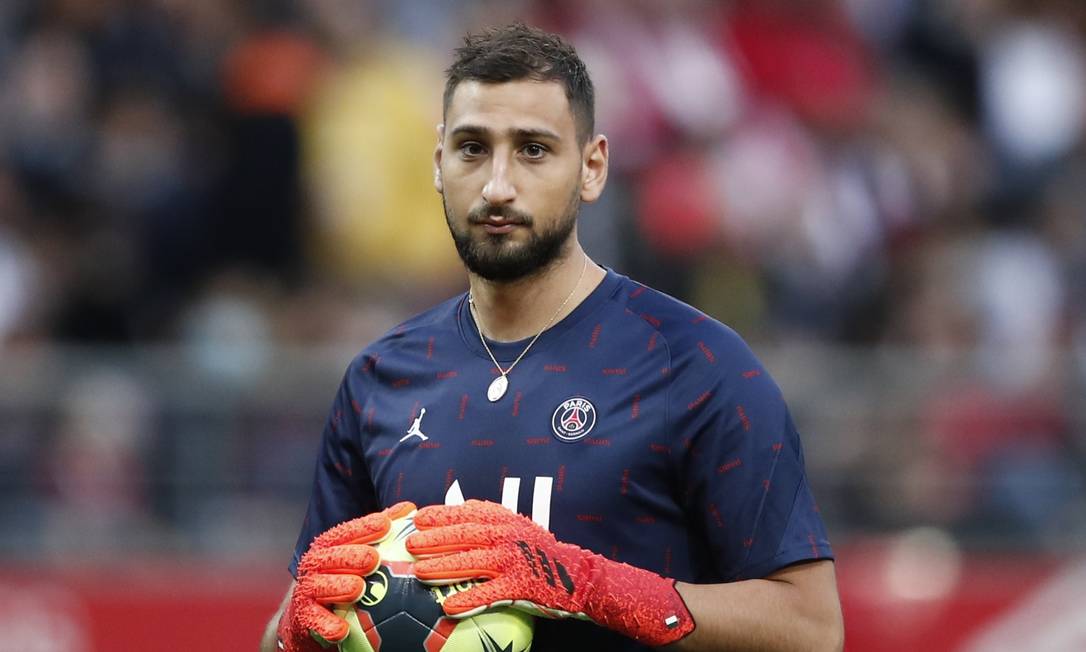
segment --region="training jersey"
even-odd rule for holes
[[[557,539],[683,582],[711,583],[758,578],[798,561],[833,558],[828,538],[806,478],[801,443],[779,388],[742,339],[731,329],[678,300],[607,269],[604,280],[571,313],[540,336],[508,376],[508,391],[497,402],[488,401],[487,388],[500,373],[485,349],[463,293],[399,325],[361,352],[346,370],[323,433],[311,498],[290,571],[317,534],[343,521],[407,500],[422,506],[478,498],[500,503],[529,517],[553,532]],[[637,650],[648,649],[587,622],[538,620],[533,650]],[[486,341],[504,370],[522,353],[530,340],[504,343]]]

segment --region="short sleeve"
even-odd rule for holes
[[[380,509],[361,447],[360,436],[360,422],[361,404],[352,385],[352,370],[357,366],[353,363],[345,375],[337,392],[324,427],[319,448],[310,499],[290,567],[291,574],[295,575],[299,559],[317,535],[342,522]]]
[[[729,581],[763,577],[792,563],[833,557],[828,537],[807,480],[801,442],[781,392],[746,344],[736,334],[729,332],[711,342],[697,342],[704,355],[676,373],[671,386],[671,415],[681,439],[682,455],[679,472],[684,508],[694,528],[703,534],[720,580]]]

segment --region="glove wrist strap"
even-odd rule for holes
[[[675,581],[645,570],[594,555],[594,582],[585,601],[585,614],[600,625],[651,646],[662,646],[679,640],[694,630],[695,623],[681,596],[675,588]]]

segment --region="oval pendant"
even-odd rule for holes
[[[495,402],[501,399],[507,391],[508,385],[508,378],[504,375],[500,375],[492,381],[487,390],[487,396],[490,402]]]

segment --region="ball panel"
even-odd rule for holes
[[[388,566],[382,565],[374,573],[367,577],[367,588],[362,599],[355,605],[358,609],[366,611],[377,626],[403,612],[409,613],[417,620],[427,623],[434,623],[444,615],[439,602],[435,598],[432,592],[413,577],[398,575]],[[378,599],[365,600],[368,595]],[[370,591],[371,582],[374,588]]]
[[[416,531],[413,520],[415,512],[413,511],[406,516],[393,522],[391,529],[386,537],[376,544],[376,548],[380,555],[383,562],[391,561],[406,562],[413,562],[414,558],[406,548],[406,538]]]
[[[368,613],[356,609],[352,607],[337,607],[334,612],[349,623],[349,632],[347,638],[340,642],[337,648],[342,652],[376,652],[380,649],[381,637]]]
[[[534,631],[534,619],[525,613],[510,609],[502,609],[482,613],[459,621],[441,652],[526,652],[530,649]]]
[[[428,636],[424,643],[424,648],[425,652],[439,652],[445,649],[449,636],[451,636],[458,624],[457,620],[447,617],[442,617],[435,626],[430,636]]]

